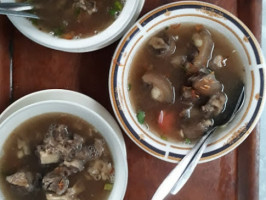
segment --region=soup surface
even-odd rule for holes
[[[190,142],[199,137],[213,125],[215,117],[219,116],[225,109],[229,108],[234,98],[235,91],[240,89],[239,85],[243,85],[244,70],[244,66],[237,51],[228,39],[220,33],[212,29],[199,24],[176,24],[165,28],[148,39],[139,49],[133,60],[128,79],[128,90],[131,103],[136,113],[138,122],[145,125],[153,132],[165,140]]]
[[[28,1],[36,7],[36,8],[33,12],[40,17],[40,20],[32,20],[33,24],[37,26],[41,30],[51,33],[53,35],[67,39],[79,38],[84,37],[92,36],[102,31],[112,24],[119,15],[123,8],[124,4],[124,0],[57,0],[30,0]],[[17,0],[20,1],[25,1],[23,0]]]
[[[3,154],[0,159],[0,185],[6,200],[19,200],[23,199],[32,200],[56,200],[60,199],[69,200],[86,200],[90,199],[101,200],[107,199],[112,189],[114,178],[114,167],[112,157],[108,147],[102,136],[94,127],[78,117],[67,114],[59,113],[49,113],[32,118],[17,127],[4,144]]]

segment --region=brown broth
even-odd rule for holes
[[[53,35],[67,39],[80,38],[92,36],[102,31],[112,24],[115,20],[121,11],[124,1],[120,0],[100,0],[96,1],[97,12],[90,14],[83,10],[72,5],[77,2],[73,0],[29,0],[36,8],[40,8],[33,11],[37,16],[40,16],[41,20],[32,20],[32,23],[37,26],[40,30],[51,33]],[[20,1],[25,1],[23,0],[17,0]],[[119,5],[118,7],[115,5]]]
[[[3,150],[3,154],[0,159],[0,182],[1,190],[7,200],[22,200],[20,199],[34,200],[37,198],[40,200],[46,200],[45,193],[42,189],[27,192],[17,187],[10,184],[5,180],[6,176],[14,173],[22,169],[32,172],[39,172],[42,176],[51,171],[55,168],[56,164],[44,165],[46,166],[41,165],[39,159],[35,154],[36,146],[41,144],[44,136],[51,124],[66,124],[72,133],[76,133],[83,137],[85,141],[85,144],[92,144],[95,138],[103,139],[99,132],[91,125],[85,121],[73,115],[61,113],[51,113],[47,114],[41,115],[28,120],[16,128],[10,135],[4,145]],[[106,200],[111,192],[104,190],[104,185],[109,181],[100,181],[88,180],[85,178],[86,168],[89,164],[89,161],[85,166],[84,170],[76,174],[74,174],[69,177],[70,183],[69,187],[72,187],[76,183],[84,186],[85,190],[77,196],[82,200],[86,200],[91,198],[97,200]],[[31,154],[21,159],[17,159],[17,140],[18,138],[26,141],[30,145]],[[105,144],[105,153],[101,158],[113,164],[113,160],[108,147]]]
[[[171,58],[178,55],[187,55],[187,44],[191,42],[192,35],[195,31],[195,24],[181,24],[181,26],[173,26],[167,27],[158,33],[166,32],[172,35],[178,35],[178,39],[176,42],[176,50],[174,54],[166,58],[159,57],[152,53],[148,47],[148,41],[152,36],[146,41],[143,44],[139,49],[133,60],[129,74],[128,81],[130,88],[129,95],[131,103],[135,112],[141,111],[145,111],[145,122],[150,130],[161,138],[171,141],[184,141],[184,138],[181,137],[179,133],[180,127],[180,119],[179,114],[183,108],[181,104],[181,88],[186,80],[186,75],[184,69],[180,67],[176,69],[170,62]],[[244,66],[239,54],[235,50],[234,45],[222,34],[208,27],[206,27],[211,33],[214,44],[213,58],[216,55],[222,55],[227,58],[226,67],[215,71],[215,76],[224,86],[224,91],[228,97],[227,105],[231,103],[231,98],[234,94],[234,90],[231,89],[241,81],[244,81]],[[161,103],[152,99],[150,94],[151,90],[142,80],[142,76],[151,69],[167,77],[175,88],[175,94],[176,96],[174,104],[165,103]],[[173,130],[169,132],[162,131],[158,124],[158,117],[161,110],[170,111],[174,111],[175,122]]]

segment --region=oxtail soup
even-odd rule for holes
[[[114,182],[114,166],[112,156],[106,142],[99,132],[94,127],[78,117],[69,114],[59,113],[49,113],[32,118],[23,123],[12,132],[5,143],[3,148],[3,152],[0,159],[0,182],[1,190],[7,200],[59,200],[86,200],[90,199],[101,200],[107,200]]]
[[[131,104],[136,113],[138,123],[145,125],[149,130],[165,140],[174,141],[183,141],[188,143],[200,137],[213,125],[215,117],[219,116],[231,103],[238,85],[244,82],[244,66],[240,57],[233,44],[223,35],[217,31],[199,24],[174,24],[154,34],[143,43],[134,57],[130,69],[128,79],[128,91]]]
[[[102,31],[112,24],[116,19],[119,15],[123,8],[125,0],[59,0],[26,0],[26,2],[33,4],[35,8],[33,11],[33,13],[40,17],[40,20],[34,18],[31,22],[41,30],[49,33],[55,36],[67,39],[74,39],[86,37],[95,35]],[[25,0],[17,0],[23,2]]]

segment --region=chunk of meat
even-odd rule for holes
[[[184,119],[186,119],[190,118],[191,114],[191,112],[192,106],[185,108],[179,113],[179,116]]]
[[[98,10],[96,6],[96,1],[90,0],[75,0],[75,3],[72,5],[76,8],[81,9],[85,11],[90,15],[92,15],[92,14],[97,12]]]
[[[84,185],[79,184],[78,186],[77,182],[73,187],[67,189],[67,190],[64,195],[59,195],[52,193],[47,193],[46,195],[46,199],[49,200],[81,200],[78,198],[78,194],[79,194],[85,190]]]
[[[63,162],[63,165],[69,168],[74,168],[78,171],[82,171],[84,168],[84,162],[85,161],[76,159],[71,161],[70,162],[66,161]]]
[[[142,76],[142,80],[146,83],[152,85],[153,87],[151,91],[151,97],[155,100],[160,101],[158,102],[174,103],[175,101],[175,92],[174,87],[173,87],[171,82],[165,77],[159,74],[152,72],[147,72]]]
[[[182,89],[182,94],[181,96],[182,100],[189,101],[191,101],[193,104],[193,102],[198,100],[200,97],[198,93],[191,87],[183,86]]]
[[[211,58],[212,58],[212,54],[214,46],[214,43],[211,36],[211,33],[207,30],[203,28],[198,32],[193,34],[192,39],[194,43],[194,45],[198,48],[199,54],[195,57],[193,61],[193,65],[197,67],[199,69],[203,67],[208,67],[208,63]]]
[[[189,120],[186,122],[182,124],[181,129],[182,127],[182,132],[185,138],[192,139],[196,139],[203,135],[211,126],[213,126],[214,121],[211,119],[203,119],[195,124],[195,121],[193,120]]]
[[[67,126],[66,126],[62,124],[60,125],[54,125],[50,126],[48,133],[47,133],[42,145],[37,146],[37,154],[40,158],[41,164],[47,164],[56,163],[60,161],[61,160],[66,160],[70,161],[74,158],[76,153],[81,150],[84,142],[83,138],[77,134],[71,134],[68,130]]]
[[[211,117],[219,115],[223,110],[225,106],[227,99],[227,97],[225,93],[224,92],[220,92],[212,96],[211,97],[207,103],[206,105],[202,106],[202,111],[207,115],[205,116]]]
[[[202,74],[195,76],[192,77],[188,80],[192,81],[192,85],[195,90],[200,94],[207,96],[211,96],[223,90],[223,86],[216,78],[213,72],[212,73],[206,74]]]
[[[104,147],[104,143],[100,140],[96,139],[95,140],[93,145],[85,146],[79,151],[76,153],[75,158],[78,159],[83,160],[85,162],[95,160],[100,157],[103,153],[105,149]]]
[[[53,192],[57,194],[57,195],[61,195],[67,191],[69,185],[69,181],[68,178],[60,173],[59,174],[56,170],[54,171],[53,171],[44,176],[43,180],[42,181],[42,185],[44,190]]]
[[[25,188],[28,191],[32,191],[34,188],[34,177],[32,173],[31,172],[27,172],[21,171],[20,172],[16,172],[16,173],[6,177],[6,181],[11,184],[17,186]]]
[[[155,36],[150,39],[148,43],[148,44],[151,48],[152,52],[156,55],[162,57],[164,57],[172,55],[175,51],[176,47],[174,37],[167,34],[163,34],[161,35]]]

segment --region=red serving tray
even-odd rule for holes
[[[101,50],[89,53],[67,53],[49,49],[41,46],[29,40],[19,32],[15,28],[5,16],[0,16],[0,111],[3,111],[10,103],[23,96],[32,92],[50,88],[62,88],[81,92],[93,98],[99,102],[109,110],[113,115],[108,93],[108,78],[109,68],[112,56],[117,45],[117,42]],[[257,126],[249,137],[235,150],[219,159],[203,164],[198,165],[191,178],[181,191],[176,196],[172,196],[167,199],[184,200],[258,200],[259,138],[259,128]],[[153,157],[139,148],[124,134],[128,156],[129,174],[128,187],[124,200],[150,200],[159,185],[175,165],[171,163],[168,163]],[[261,0],[252,1],[248,0],[209,0],[205,2],[213,3],[226,9],[236,15],[249,27],[259,41],[260,40],[261,26],[261,8],[262,4]],[[142,15],[163,4],[174,2],[171,0],[146,0],[141,16]],[[10,48],[12,48],[13,55],[10,56]]]

